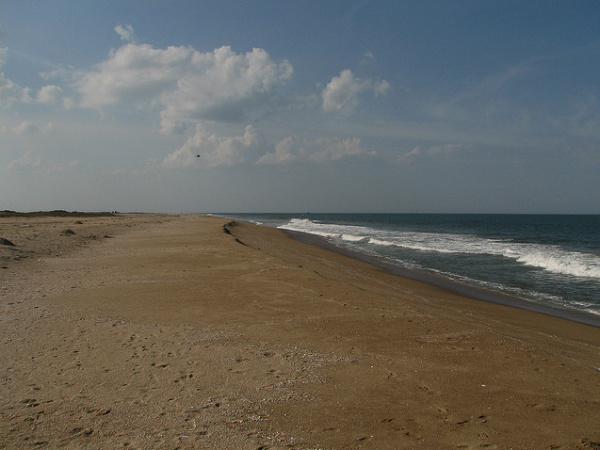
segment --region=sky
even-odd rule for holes
[[[0,0],[0,210],[32,211],[53,210],[190,213],[197,212],[339,212],[600,214],[600,1],[558,1],[404,1],[304,0],[300,1]]]

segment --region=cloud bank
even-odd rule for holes
[[[251,125],[246,126],[243,134],[239,136],[223,137],[207,131],[200,123],[194,136],[190,137],[181,148],[167,156],[163,161],[162,166],[169,168],[206,167],[233,166],[243,164],[270,165],[281,165],[298,162],[303,163],[320,163],[337,161],[348,158],[376,156],[376,152],[368,150],[362,146],[360,139],[356,137],[344,139],[337,137],[333,137],[310,139],[301,139],[293,137],[287,137],[273,144],[269,144],[262,134]]]
[[[198,165],[209,167],[230,166],[244,163],[250,158],[254,158],[264,141],[261,135],[250,125],[246,126],[243,136],[221,137],[207,131],[198,123],[195,135],[189,138],[181,148],[167,156],[163,162],[164,167],[176,168],[192,167]]]
[[[356,137],[344,139],[338,137],[330,138],[300,139],[288,137],[276,143],[274,152],[267,153],[257,160],[257,164],[285,164],[295,162],[326,162],[335,161],[350,157],[357,157],[361,156],[371,157],[376,155],[375,152],[367,150],[362,146],[360,138]]]

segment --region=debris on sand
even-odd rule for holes
[[[12,246],[15,247],[16,245],[12,242],[9,240],[4,238],[0,238],[0,245]]]

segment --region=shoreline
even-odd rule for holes
[[[416,280],[442,288],[450,292],[477,300],[507,306],[560,318],[600,328],[600,315],[590,313],[580,310],[552,305],[547,305],[527,299],[471,285],[446,277],[432,273],[404,268],[381,259],[356,251],[339,247],[329,242],[325,238],[307,233],[288,230],[282,230],[291,237],[305,243],[318,246],[374,265],[400,277]]]
[[[595,327],[501,305],[474,300],[419,281],[399,277],[369,263],[292,238],[281,230],[202,215],[124,216],[86,219],[76,226],[71,219],[0,221],[0,235],[13,241],[27,258],[4,260],[0,276],[0,447],[8,449],[102,448],[283,449],[419,450],[469,448],[523,449],[556,448],[591,450],[600,446],[600,330]],[[63,235],[65,227],[75,231],[75,235]]]
[[[600,328],[600,314],[595,314],[583,310],[548,304],[498,291],[488,289],[456,280],[445,276],[423,270],[408,269],[379,258],[354,250],[337,246],[321,236],[304,232],[282,229],[281,230],[294,239],[311,245],[315,245],[352,258],[372,264],[400,277],[415,280],[445,289],[449,292],[464,296],[480,301],[502,305],[527,311],[539,313],[575,322]],[[280,229],[240,218],[231,217],[224,214],[213,217],[221,217],[254,225]]]
[[[519,305],[520,299],[515,300],[515,304],[499,301],[490,301],[467,294],[460,289],[450,288],[456,284],[451,280],[443,279],[443,283],[432,282],[427,275],[422,278],[415,276],[410,276],[401,269],[380,264],[372,258],[367,255],[347,249],[340,248],[320,237],[306,233],[280,229],[220,216],[225,220],[238,224],[265,230],[276,241],[277,233],[284,237],[285,241],[296,242],[314,249],[324,251],[325,258],[332,258],[338,256],[342,258],[340,264],[360,265],[361,269],[370,272],[387,275],[386,281],[392,284],[407,285],[419,292],[424,292],[417,296],[429,304],[427,297],[439,296],[441,300],[438,305],[465,314],[470,314],[471,309],[475,314],[481,314],[481,320],[497,320],[507,321],[509,325],[531,327],[544,333],[551,334],[567,330],[565,336],[570,338],[577,335],[581,330],[585,330],[585,335],[598,335],[598,342],[592,339],[588,342],[600,343],[600,327],[586,322],[577,320],[557,314],[550,314],[546,310],[540,311],[535,308],[524,308]],[[232,236],[236,237],[245,245],[246,241],[244,235],[239,233],[241,227],[234,226],[230,228]],[[256,248],[261,251],[265,251],[265,242],[261,240],[263,247],[256,243]],[[271,246],[272,255],[278,255],[286,250],[280,252]],[[471,292],[470,285],[465,291]],[[256,234],[250,233],[253,238]]]

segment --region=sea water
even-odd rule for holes
[[[432,274],[432,280],[447,280],[458,286],[473,287],[473,297],[485,292],[487,298],[511,298],[525,306],[536,305],[558,311],[576,311],[581,316],[589,318],[586,322],[600,326],[600,215],[500,215],[466,214],[307,214],[227,214],[227,216],[286,230],[319,236],[337,247],[367,256],[371,259],[402,270],[404,274]]]

